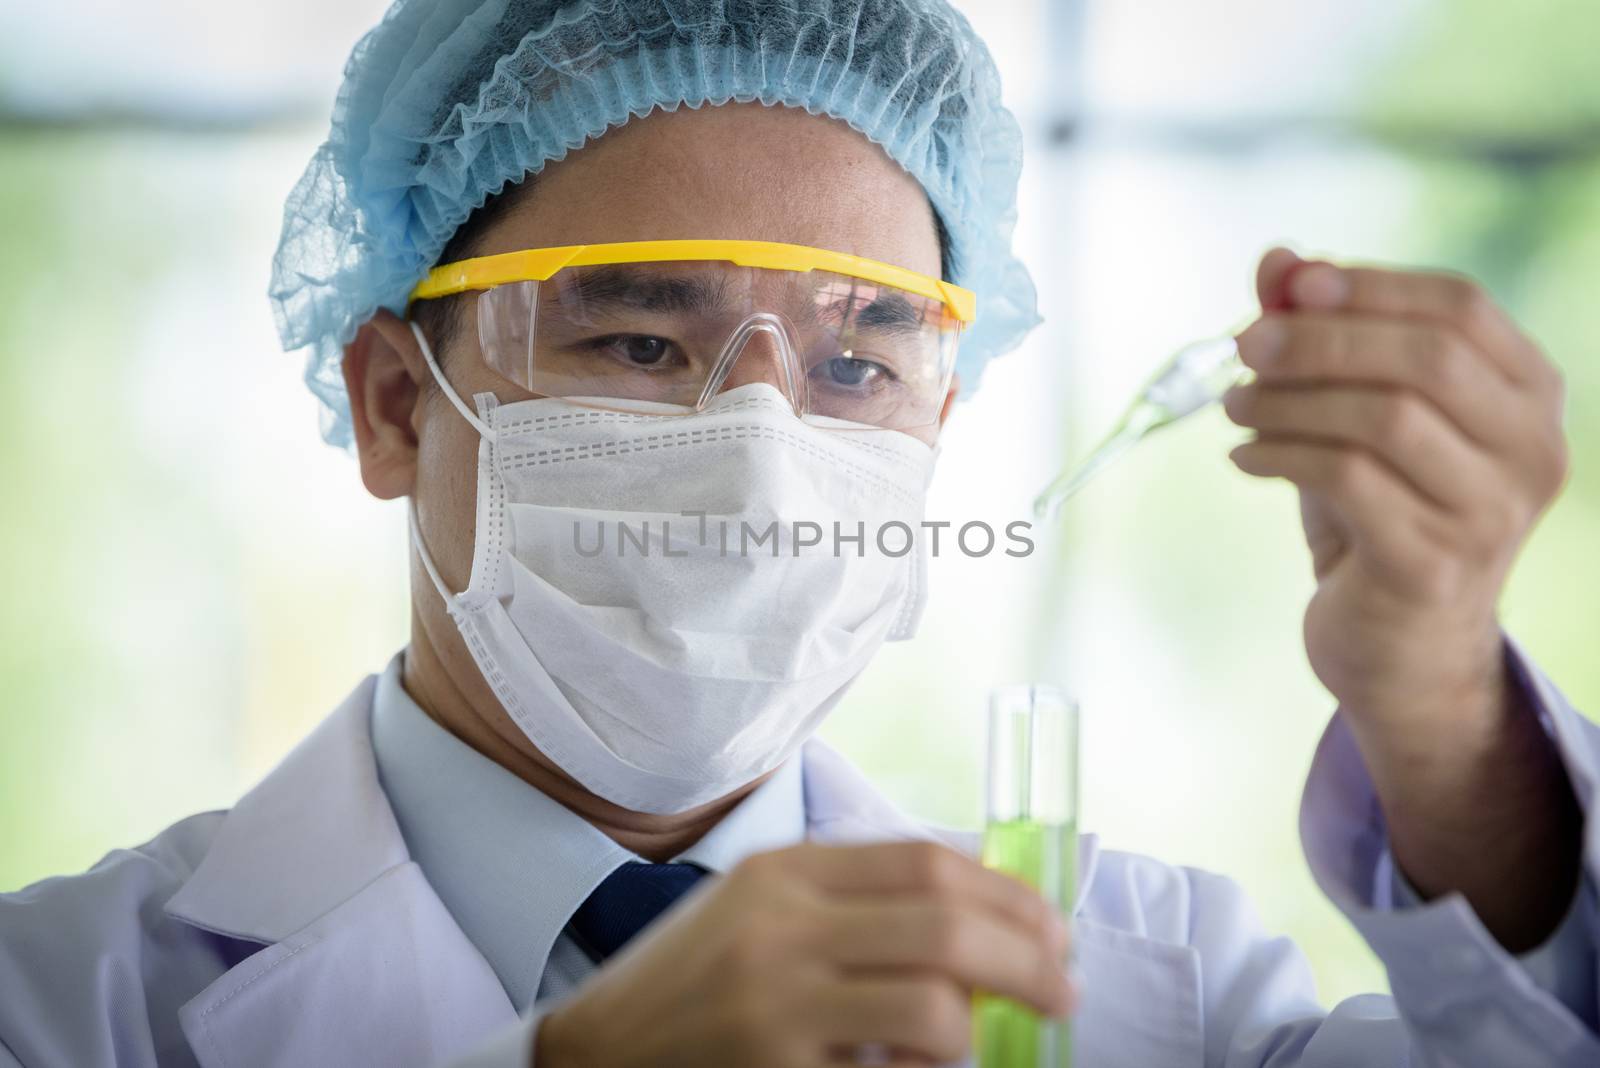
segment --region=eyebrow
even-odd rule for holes
[[[869,302],[858,306],[850,323],[854,329],[892,334],[907,333],[919,333],[926,325],[924,314],[901,293],[879,291],[879,295]],[[823,305],[831,319],[837,320],[843,317],[858,298],[853,289],[849,296],[842,296]]]
[[[587,305],[617,305],[662,313],[683,312],[716,313],[727,308],[725,279],[705,276],[645,274],[612,266],[599,266],[578,271],[565,292]]]
[[[921,330],[924,325],[924,316],[906,297],[896,292],[881,295],[858,311],[855,320],[855,326],[859,328],[873,328],[891,331]]]

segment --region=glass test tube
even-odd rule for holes
[[[987,817],[983,843],[983,864],[1025,880],[1058,906],[1064,917],[1070,917],[1076,893],[1078,740],[1078,706],[1053,686],[1014,685],[995,689],[990,697],[988,750]],[[1044,1019],[1016,1002],[993,995],[980,995],[975,1008],[977,1063],[980,1068],[1069,1068],[1071,1061],[1071,1035],[1068,1021]]]

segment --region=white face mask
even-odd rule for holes
[[[903,433],[838,422],[828,429],[800,421],[781,391],[761,383],[728,389],[697,414],[667,404],[625,414],[548,397],[501,405],[491,393],[477,394],[475,415],[445,381],[421,332],[412,327],[440,387],[480,435],[475,546],[469,588],[455,595],[446,590],[411,518],[416,549],[484,677],[512,718],[538,748],[593,793],[634,811],[675,814],[725,795],[780,765],[810,736],[884,641],[912,635],[926,591],[922,538],[901,554],[919,528],[936,449]]]

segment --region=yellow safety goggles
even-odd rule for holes
[[[950,384],[961,329],[975,314],[975,295],[957,285],[882,262],[819,248],[770,242],[733,240],[675,240],[581,245],[523,250],[436,266],[410,294],[411,301],[475,292],[478,347],[487,366],[531,393],[615,408],[633,402],[665,403],[697,411],[722,389],[753,380],[767,380],[785,393],[801,417],[817,416],[897,430],[915,430],[936,423]],[[739,356],[754,347],[762,358],[741,362]]]

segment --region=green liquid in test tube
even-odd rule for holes
[[[987,816],[982,852],[984,865],[1022,879],[1055,904],[1070,919],[1076,893],[1078,735],[1078,709],[1060,690],[1050,686],[1021,685],[998,688],[990,695]],[[1072,1060],[1070,1023],[1041,1017],[1017,1002],[981,993],[975,1004],[977,1068],[1069,1068]]]

